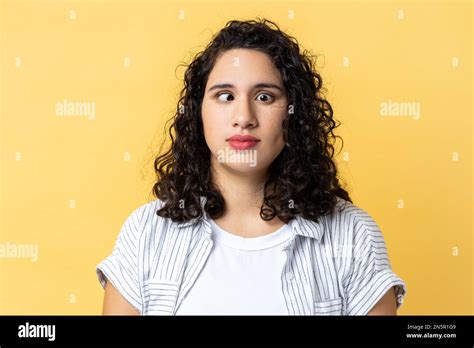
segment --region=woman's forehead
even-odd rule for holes
[[[210,74],[208,83],[228,83],[237,87],[245,85],[255,85],[259,83],[266,83],[282,86],[281,75],[278,69],[276,68],[271,59],[267,54],[253,49],[231,49],[220,54]]]

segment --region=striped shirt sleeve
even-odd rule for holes
[[[139,284],[138,267],[139,228],[141,208],[137,208],[132,214],[130,214],[123,224],[116,240],[112,253],[96,266],[96,272],[100,283],[104,289],[107,281],[110,281],[120,294],[141,313],[142,303],[140,288]]]
[[[348,276],[345,282],[345,288],[347,299],[347,315],[367,315],[373,307],[390,288],[395,287],[397,306],[397,310],[402,303],[406,292],[406,285],[403,280],[396,275],[392,270],[388,255],[384,238],[378,225],[371,217],[368,213],[360,209],[354,224],[353,239],[353,259]]]

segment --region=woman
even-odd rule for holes
[[[378,226],[368,213],[353,204],[348,194],[340,185],[336,166],[333,160],[336,123],[330,103],[323,97],[321,76],[315,71],[313,59],[306,51],[301,52],[296,40],[281,31],[274,22],[264,20],[230,21],[194,59],[185,72],[184,86],[177,111],[169,130],[172,142],[170,150],[154,160],[158,180],[152,190],[157,199],[136,209],[123,224],[112,254],[97,266],[98,277],[105,290],[103,314],[235,315],[240,314],[323,315],[395,315],[406,292],[405,283],[391,269],[384,239]]]

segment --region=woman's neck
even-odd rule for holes
[[[229,170],[218,164],[212,172],[212,180],[224,198],[226,207],[224,214],[220,217],[214,220],[220,227],[232,233],[246,237],[255,237],[270,233],[284,225],[284,222],[277,217],[269,221],[262,220],[260,216],[260,211],[263,201],[263,189],[268,176],[262,173],[254,173],[251,175],[247,175]],[[248,227],[256,227],[250,229]]]

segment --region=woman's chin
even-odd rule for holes
[[[220,165],[224,166],[226,170],[238,173],[245,175],[246,174],[254,174],[262,169],[261,168],[261,167],[255,163],[221,163]]]

